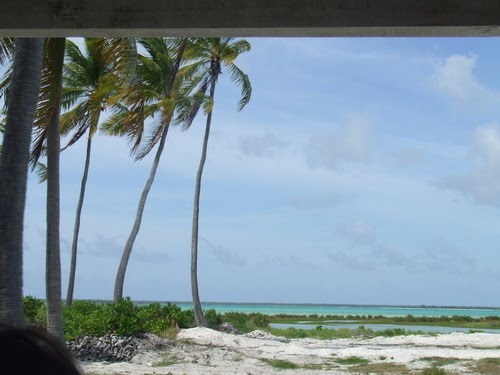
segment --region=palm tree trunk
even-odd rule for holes
[[[166,125],[161,138],[151,169],[150,173],[143,190],[137,209],[135,221],[125,246],[118,270],[115,282],[114,295],[113,299],[114,303],[118,303],[122,299],[125,274],[134,243],[140,228],[143,214],[146,202],[150,189],[154,181],[157,170],[164,147],[170,124],[170,120]]]
[[[206,327],[207,323],[202,311],[199,295],[197,274],[198,252],[199,213],[199,208],[201,188],[201,180],[206,159],[210,130],[212,115],[212,111],[211,109],[207,116],[206,126],[201,157],[199,167],[197,173],[195,185],[192,231],[191,256],[191,283],[193,304],[196,326]],[[210,90],[210,98],[213,100],[215,92],[215,79],[212,79]]]
[[[7,111],[7,119],[0,162],[0,322],[11,325],[20,326],[24,324],[22,280],[23,252],[23,231],[28,169],[32,128],[39,93],[42,62],[43,39],[36,38],[16,38],[14,66]]]
[[[64,59],[65,45],[65,38],[55,38],[48,53],[52,54],[51,59],[53,66],[49,67],[52,71],[54,79],[53,83],[57,89],[54,91],[57,96],[54,101],[54,107],[51,120],[47,132],[47,167],[48,171],[47,184],[47,237],[46,276],[47,329],[50,333],[62,340],[64,336],[63,331],[62,313],[61,292],[61,272],[59,226],[60,222],[59,160],[60,152],[60,138],[59,119],[61,102],[62,86],[62,71]]]
[[[69,278],[66,302],[68,306],[72,304],[73,300],[74,287],[76,272],[77,256],[77,252],[79,232],[80,228],[81,216],[85,194],[87,180],[90,163],[91,150],[92,142],[92,137],[90,134],[90,127],[89,129],[89,134],[87,143],[85,164],[82,178],[79,198],[77,206],[74,228],[73,237],[71,257]]]
[[[145,205],[149,192],[154,180],[164,147],[170,124],[171,118],[169,118],[164,128],[148,179],[142,192],[138,207],[134,224],[125,246],[117,273],[115,284],[113,300],[115,304],[117,303],[122,299],[125,274],[134,243],[140,228]],[[177,74],[188,42],[188,38],[184,38],[181,43],[177,52],[177,56],[172,70],[167,80],[168,96],[171,96],[174,81]]]

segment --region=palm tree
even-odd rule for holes
[[[1,119],[0,122],[0,134],[2,134],[3,136],[5,129],[5,119]],[[1,156],[2,146],[2,145],[0,145],[0,154]]]
[[[68,40],[66,44],[67,61],[64,68],[64,106],[75,106],[61,116],[61,133],[66,134],[71,131],[75,131],[66,148],[78,141],[83,135],[87,133],[87,142],[85,162],[80,191],[76,212],[71,253],[71,259],[66,304],[72,305],[76,271],[77,255],[81,216],[90,164],[92,140],[98,128],[101,113],[106,109],[107,101],[127,79],[134,67],[135,53],[135,41],[131,39],[118,39],[86,38],[85,43],[85,54],[82,53],[76,44]]]
[[[63,331],[61,297],[61,273],[59,228],[60,220],[59,176],[60,132],[60,125],[59,121],[62,98],[62,78],[65,50],[65,38],[51,38],[46,40],[44,66],[42,72],[40,95],[38,103],[34,145],[32,152],[32,160],[33,166],[38,161],[45,146],[47,157],[47,221],[46,260],[46,287],[47,327],[48,331],[63,340]]]
[[[22,293],[22,267],[23,259],[22,248],[24,217],[28,167],[32,127],[39,92],[42,61],[43,39],[20,38],[15,41],[15,54],[11,90],[8,101],[7,116],[2,152],[0,158],[0,321],[5,324],[18,325],[24,324]]]
[[[126,93],[117,97],[121,101],[117,104],[116,113],[102,126],[106,133],[112,135],[127,135],[133,143],[132,152],[139,160],[145,156],[158,144],[156,152],[151,169],[140,198],[134,223],[126,243],[124,249],[116,277],[113,300],[116,304],[122,299],[125,274],[134,243],[140,228],[147,197],[152,186],[164,147],[169,128],[177,105],[180,81],[178,75],[179,70],[187,43],[187,39],[160,38],[148,38],[138,40],[147,52],[148,56],[139,55],[136,75]],[[143,143],[145,119],[158,114],[159,121],[155,124],[151,136]]]
[[[202,176],[207,154],[216,84],[223,68],[229,71],[231,80],[240,86],[242,95],[238,107],[240,111],[249,101],[251,97],[251,85],[248,77],[234,62],[239,55],[250,50],[250,44],[245,40],[235,40],[227,37],[225,38],[201,38],[196,41],[194,55],[198,61],[196,70],[198,74],[197,80],[199,85],[197,100],[189,113],[185,117],[185,127],[189,127],[202,103],[202,98],[209,89],[209,100],[205,106],[207,117],[201,157],[196,177],[194,199],[191,248],[191,283],[194,313],[197,326],[207,326],[202,310],[199,295],[197,274],[198,252],[199,210]]]

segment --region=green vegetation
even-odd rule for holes
[[[439,367],[444,366],[458,362],[461,359],[455,358],[435,357],[426,357],[421,359],[422,361],[431,362],[432,367]]]
[[[162,305],[158,302],[147,305],[136,305],[127,297],[117,304],[105,302],[81,301],[75,301],[72,305],[63,307],[64,333],[66,340],[71,340],[83,335],[100,336],[110,333],[122,335],[137,335],[144,332],[150,332],[166,338],[174,338],[179,328],[189,328],[195,326],[194,318],[192,310],[184,310],[173,304]],[[229,312],[224,314],[218,313],[212,308],[203,312],[209,327],[214,329],[224,322],[232,324],[235,328],[244,333],[259,329],[274,335],[290,339],[301,338],[334,339],[360,337],[368,338],[380,336],[389,337],[404,335],[421,334],[425,332],[411,332],[400,328],[396,328],[380,331],[376,331],[366,328],[362,325],[355,329],[342,328],[338,329],[326,329],[320,326],[310,330],[291,328],[283,329],[273,328],[269,326],[270,321],[276,319],[260,313],[247,313]],[[28,323],[41,326],[46,326],[46,307],[44,301],[27,295],[24,299],[24,308],[25,318]],[[422,360],[429,361],[433,367],[443,366],[456,362],[456,358],[449,358],[429,357]]]
[[[341,358],[336,360],[336,362],[342,365],[365,365],[369,364],[369,360],[360,357],[354,356],[350,356],[352,357],[345,358]]]
[[[339,328],[341,329],[317,329],[313,330],[299,329],[291,327],[286,329],[272,328],[267,328],[266,331],[274,335],[292,339],[297,338],[335,339],[358,337],[363,337],[368,338],[381,336],[382,337],[390,337],[406,335],[420,334],[424,334],[424,332],[407,331],[399,328],[376,331],[359,326],[357,329]]]
[[[162,361],[153,364],[152,366],[155,367],[167,367],[173,365],[177,363],[177,358],[173,357],[165,357],[167,358],[163,358]]]
[[[279,336],[291,339],[300,338],[307,338],[328,339],[349,338],[354,337],[360,335],[357,330],[345,329],[336,329],[312,330],[308,330],[293,328],[282,329],[274,328],[267,328],[266,331],[276,336]]]
[[[194,326],[194,319],[192,310],[182,310],[174,304],[163,305],[156,303],[140,306],[133,303],[128,297],[116,304],[103,302],[83,301],[74,301],[72,305],[63,307],[64,334],[66,340],[72,340],[80,336],[100,336],[110,333],[122,335],[137,335],[144,332],[150,332],[163,337],[174,338],[178,328],[189,328]],[[240,313],[232,313],[220,314],[212,309],[205,312],[209,327],[216,328],[223,322],[228,322],[242,332],[249,332],[256,329],[264,329],[268,327],[269,320],[266,315],[255,313],[250,314]],[[46,327],[46,307],[43,300],[27,295],[24,299],[24,311],[26,321],[30,324]]]
[[[448,375],[448,373],[443,369],[436,367],[433,367],[425,369],[422,371],[422,375]]]
[[[64,332],[66,340],[71,340],[83,335],[100,336],[110,333],[122,335],[136,335],[143,332],[150,332],[165,337],[170,337],[173,327],[186,328],[193,326],[193,317],[191,311],[182,310],[174,304],[161,305],[157,302],[146,306],[136,306],[128,297],[117,304],[86,301],[74,301],[71,306],[65,306],[63,310]],[[36,325],[44,326],[46,321],[46,309],[45,304],[42,300],[29,296],[24,298],[25,319],[29,323]]]
[[[496,375],[500,374],[500,358],[495,357],[493,358],[485,358],[478,360],[472,368],[472,370],[476,373],[478,373],[484,375]]]
[[[379,375],[394,374],[401,375],[412,374],[408,368],[404,365],[400,364],[388,363],[375,363],[371,364],[359,365],[349,367],[349,371],[356,374],[381,374]]]
[[[271,366],[275,368],[282,369],[298,369],[301,367],[300,366],[292,362],[285,360],[284,360],[264,359],[263,361]]]
[[[269,329],[269,316],[259,313],[248,313],[250,314],[235,312],[229,312],[221,315],[221,319],[225,322],[231,323],[233,326],[242,332],[249,332],[258,329]],[[206,314],[208,316],[208,310]]]

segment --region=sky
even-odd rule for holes
[[[200,214],[199,279],[201,301],[245,302],[499,306],[500,272],[500,82],[500,38],[265,38],[249,40],[253,49],[235,61],[250,77],[253,89],[251,104],[238,113],[239,91],[224,74],[217,89],[208,157],[203,178]],[[194,182],[201,151],[205,119],[200,115],[190,130],[173,129],[170,133],[126,275],[124,295],[136,300],[190,301],[190,253]],[[138,201],[152,163],[152,155],[137,163],[132,160],[126,140],[99,135],[95,138],[80,235],[75,299],[111,299],[117,267],[135,215]],[[44,297],[45,247],[45,188],[33,173],[28,186],[25,234],[24,293]],[[61,243],[63,274],[63,297],[66,293],[73,225],[85,153],[85,142],[79,142],[61,154]]]

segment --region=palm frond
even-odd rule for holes
[[[234,64],[230,64],[228,68],[230,72],[231,78],[235,83],[241,87],[241,98],[238,105],[238,110],[240,111],[250,102],[252,91],[252,87],[248,75],[243,72],[239,67]]]
[[[48,177],[48,170],[46,165],[40,162],[37,162],[36,164],[35,171],[38,176],[38,181],[40,184],[46,181]]]
[[[3,99],[4,105],[2,111],[2,113],[6,113],[8,99],[9,93],[10,84],[12,77],[13,72],[13,68],[14,67],[10,66],[4,74],[0,83],[0,99]]]
[[[187,130],[192,124],[201,107],[206,100],[207,96],[206,95],[210,81],[209,77],[205,75],[203,81],[199,87],[196,93],[189,97],[184,98],[179,104],[178,115],[176,119],[176,123],[182,124],[182,129]]]
[[[7,37],[5,38],[0,38],[0,65],[2,65],[8,62],[13,60],[14,53],[15,49],[15,40],[16,39]]]
[[[60,116],[61,135],[66,135],[73,131],[74,133],[71,137],[67,145],[62,149],[64,150],[72,145],[78,141],[86,132],[90,128],[90,123],[89,119],[90,115],[88,106],[88,102],[82,102],[71,110],[66,112]]]
[[[62,73],[63,69],[65,44],[61,43],[61,39],[52,38],[48,38],[45,42],[43,67],[42,69],[40,93],[34,125],[35,134],[33,147],[31,155],[31,162],[33,169],[41,156],[45,141],[46,131],[50,124],[59,113],[59,107],[61,103],[62,85]]]
[[[141,160],[149,154],[149,153],[156,145],[160,140],[167,123],[162,121],[155,122],[155,128],[152,134],[148,136],[146,140],[137,150],[135,156],[135,160]],[[171,120],[166,120],[169,122]]]

